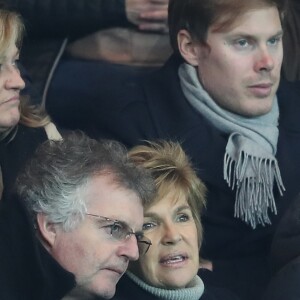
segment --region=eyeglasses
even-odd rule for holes
[[[150,240],[144,236],[143,232],[134,232],[130,226],[124,222],[123,221],[111,219],[103,216],[87,213],[85,215],[93,217],[100,219],[105,223],[108,223],[104,225],[100,228],[108,228],[109,230],[109,234],[115,239],[119,241],[123,241],[128,239],[133,235],[135,235],[137,240],[139,252],[140,257],[141,256],[145,254],[146,254],[149,248],[152,244]]]

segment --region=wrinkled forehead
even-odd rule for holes
[[[190,207],[186,190],[181,186],[179,185],[173,186],[175,185],[172,184],[168,185],[164,185],[160,187],[157,191],[156,197],[154,199],[152,203],[144,208],[144,212],[148,211],[150,209],[163,201],[167,201],[168,202],[173,206],[186,204]]]

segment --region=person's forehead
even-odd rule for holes
[[[89,213],[96,214],[126,222],[130,225],[135,225],[135,223],[140,223],[143,216],[143,208],[141,200],[134,191],[123,186],[123,185],[116,182],[112,176],[102,175],[91,179],[90,183],[87,186],[85,195],[87,203],[87,209]]]
[[[155,210],[160,210],[158,209],[162,206],[171,206],[171,210],[169,212],[171,213],[173,209],[177,211],[178,207],[183,208],[189,208],[189,204],[187,198],[187,197],[184,193],[180,192],[177,191],[179,190],[173,190],[168,193],[163,195],[159,195],[152,205],[145,209],[145,213],[148,212]]]
[[[228,23],[226,26],[222,27],[222,19],[209,27],[208,33],[237,34],[241,33],[246,34],[251,30],[263,33],[276,34],[282,27],[278,9],[274,6],[264,6],[266,7],[255,8],[247,10],[240,15],[236,17],[233,21]],[[263,22],[265,26],[262,27]]]

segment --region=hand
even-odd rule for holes
[[[167,20],[168,16],[168,0],[125,0],[126,11],[127,19],[132,23],[138,26],[139,30],[145,31],[168,32]]]

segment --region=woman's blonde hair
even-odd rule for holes
[[[15,12],[6,9],[0,8],[0,64],[5,57],[8,50],[14,43],[19,50],[21,47],[24,31],[24,25],[21,16]],[[38,106],[29,104],[29,100],[27,96],[21,96],[20,113],[20,123],[30,127],[40,127],[44,126],[50,122],[49,116]],[[16,126],[12,126],[14,127],[9,128],[4,132],[1,133],[0,140],[2,139],[15,129]]]
[[[16,48],[20,48],[22,41],[24,30],[24,26],[21,18],[17,13],[4,9],[0,9],[0,58],[2,59],[6,54],[8,50],[13,43],[18,47]]]
[[[139,165],[141,165],[150,171],[155,182],[157,191],[156,202],[159,201],[167,195],[171,191],[179,197],[185,196],[190,207],[197,228],[199,248],[200,248],[202,242],[203,232],[201,221],[201,217],[202,210],[205,205],[205,200],[206,188],[203,182],[197,176],[188,157],[183,150],[179,143],[166,141],[159,141],[157,142],[149,142],[145,145],[136,146],[129,151],[129,156]]]

